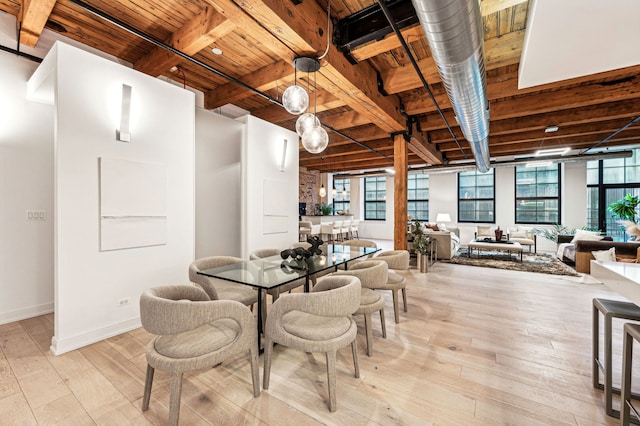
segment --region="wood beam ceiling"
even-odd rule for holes
[[[27,46],[32,47],[36,45],[57,0],[23,0],[20,13],[18,20],[19,26],[19,42]]]
[[[170,46],[190,56],[196,54],[220,38],[230,33],[236,28],[236,24],[228,19],[211,5],[207,5],[203,11],[181,28],[173,33],[165,42]],[[145,56],[136,61],[134,65],[135,69],[153,76],[157,76],[167,72],[173,66],[183,61],[180,57],[164,49],[156,46]]]

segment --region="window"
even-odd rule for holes
[[[627,194],[640,196],[640,149],[633,149],[632,157],[626,158],[591,161],[587,162],[587,225],[588,229],[600,230],[613,237],[614,241],[624,241],[627,237],[624,228],[617,223],[618,217],[614,218],[611,212],[607,211],[607,206],[612,202],[622,199]]]
[[[474,222],[495,223],[495,218],[494,212],[495,208],[495,198],[494,194],[495,180],[494,169],[490,169],[490,171],[484,174],[476,171],[462,172],[458,174],[458,216],[459,222]]]
[[[532,167],[516,166],[515,171],[515,190],[516,194],[515,201],[515,223],[546,224],[554,224],[559,223],[560,217],[560,164],[552,164],[548,166]]]
[[[336,196],[333,200],[333,211],[337,213],[338,212],[348,212],[350,209],[350,179],[346,178],[347,179],[334,179],[334,188],[336,188]]]
[[[407,212],[414,220],[427,221],[429,220],[429,179],[428,175],[422,174],[409,174],[408,177]]]
[[[365,189],[365,220],[386,220],[386,177],[382,176],[383,177],[373,177],[364,179]]]

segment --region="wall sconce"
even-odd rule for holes
[[[286,157],[287,147],[287,143],[288,143],[287,139],[284,139],[283,142],[282,150],[282,154],[281,161],[279,167],[280,172],[284,172],[285,170]]]
[[[124,142],[131,142],[130,124],[131,120],[131,109],[132,87],[126,84],[122,85],[121,109],[120,124],[119,129],[116,129],[116,140]]]
[[[326,188],[325,190],[324,184],[322,184],[319,190],[319,195],[321,198],[325,197],[327,193],[326,192]]]

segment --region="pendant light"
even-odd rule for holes
[[[324,184],[322,184],[319,190],[319,196],[322,198],[326,196],[326,190],[324,186]]]
[[[337,191],[335,186],[335,182],[333,185],[332,192],[332,198],[334,198],[335,199],[337,195]]]
[[[328,135],[317,116],[317,81],[316,76],[317,72],[320,68],[320,60],[326,56],[329,50],[330,38],[330,0],[327,5],[327,46],[325,52],[320,56],[316,58],[308,57],[304,56],[295,58],[293,62],[295,70],[295,79],[298,71],[314,74],[314,109],[313,113],[309,112],[300,115],[296,122],[296,131],[301,138],[301,142],[305,150],[313,154],[317,154],[325,150],[328,145],[329,139]],[[309,105],[309,96],[306,91],[307,101],[307,106],[301,111],[302,103],[298,103],[294,104],[293,100],[297,95],[298,89],[304,91],[304,89],[296,84],[285,90],[283,94],[283,104],[288,112],[297,115],[301,114]],[[307,89],[309,89],[309,75],[307,78]],[[291,90],[290,96],[287,94]]]
[[[343,200],[346,200],[347,195],[346,186],[343,186],[342,194]]]

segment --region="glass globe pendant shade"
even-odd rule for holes
[[[326,190],[324,186],[324,184],[322,184],[319,190],[319,196],[321,197],[325,197],[326,195]]]
[[[284,108],[290,113],[294,115],[298,115],[304,112],[308,108],[309,102],[309,97],[307,92],[300,86],[296,85],[292,85],[285,90],[283,94],[282,100]]]
[[[296,122],[296,131],[301,138],[306,131],[311,129],[316,126],[320,126],[321,124],[318,118],[314,114],[310,113],[305,113],[300,115]]]
[[[305,132],[302,137],[302,144],[305,149],[309,152],[313,154],[317,154],[325,150],[328,145],[329,138],[327,132],[320,126],[316,126],[311,129]]]

